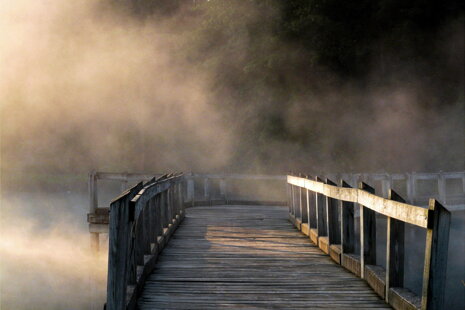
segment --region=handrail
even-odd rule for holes
[[[364,190],[352,188],[347,188],[330,185],[311,180],[292,176],[288,176],[288,183],[294,185],[301,187],[337,200],[341,200],[349,202],[358,203],[379,213],[404,222],[426,228],[427,226],[428,210],[424,208],[403,203],[383,198],[370,193]]]
[[[259,175],[237,174],[212,174],[190,173],[185,175],[186,183],[186,194],[185,199],[186,207],[199,205],[238,204],[253,204],[276,205],[285,205],[285,194],[283,190],[282,195],[277,195],[273,199],[265,200],[257,196],[249,199],[244,199],[244,197],[237,197],[234,191],[231,191],[231,181],[235,181],[239,180],[243,181],[266,182],[279,182],[280,189],[284,189],[284,185],[286,181],[286,175]],[[219,193],[214,197],[212,189],[212,182],[215,181],[219,183]],[[198,186],[195,181],[203,183],[199,191]],[[195,192],[201,192],[200,198]]]
[[[153,178],[146,183],[139,183],[111,202],[110,207],[108,280],[107,287],[107,309],[136,309],[136,300],[147,277],[153,269],[158,255],[164,247],[172,234],[184,217],[182,182],[185,180],[183,174],[173,174]]]
[[[324,180],[317,177],[313,180],[307,177],[287,175],[290,219],[299,230],[306,235],[335,261],[367,281],[370,286],[383,298],[395,308],[442,309],[444,295],[450,220],[450,211],[434,199],[430,199],[428,209],[408,204],[393,190],[389,189],[389,199],[376,196],[373,188],[363,182],[359,182],[359,188],[351,188],[348,183],[341,180],[339,187],[328,179]],[[404,241],[404,222],[426,229],[425,252],[421,302],[415,302],[414,294],[403,287]],[[376,266],[376,212],[387,217],[386,270],[380,266]],[[355,224],[354,207],[357,203],[360,209],[360,253],[355,253]]]

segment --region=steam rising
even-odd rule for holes
[[[224,127],[217,113],[209,106],[204,75],[183,64],[174,52],[178,41],[175,34],[169,34],[163,26],[140,22],[122,13],[112,14],[95,1],[81,0],[69,2],[51,0],[39,3],[24,1],[3,4],[0,17],[2,21],[1,34],[2,82],[0,86],[3,120],[3,167],[10,169],[31,169],[45,171],[86,171],[92,168],[137,171],[163,169],[185,170],[192,167],[214,168],[223,165],[228,159],[230,133]]]
[[[105,249],[97,255],[90,252],[89,237],[80,221],[70,220],[71,216],[64,216],[65,212],[71,213],[69,209],[60,214],[53,208],[67,206],[68,201],[60,199],[53,199],[48,195],[32,195],[22,194],[29,202],[11,197],[2,200],[2,213],[0,224],[0,265],[1,289],[0,301],[2,309],[90,309],[90,293],[92,288],[99,304],[103,305],[105,296],[107,255]],[[92,287],[91,276],[96,285]],[[36,202],[30,202],[36,198]],[[36,217],[32,218],[36,211]]]
[[[292,45],[273,38],[273,20],[280,17],[275,1],[210,1],[209,18],[223,26],[213,32],[199,12],[190,16],[182,9],[173,16],[157,16],[153,18],[136,18],[112,1],[77,0],[71,1],[50,0],[38,1],[0,1],[0,103],[2,196],[12,184],[29,185],[32,173],[45,173],[44,179],[34,180],[35,188],[47,192],[44,183],[55,177],[52,173],[83,174],[91,169],[135,172],[200,171],[285,173],[290,170],[316,173],[327,172],[415,171],[464,170],[465,122],[463,89],[450,96],[451,102],[439,103],[434,89],[429,89],[426,77],[398,72],[387,72],[379,59],[373,59],[371,84],[361,86],[352,80],[346,82],[326,68],[302,71],[302,64],[311,61],[312,54],[302,54]],[[84,222],[86,199],[81,199],[81,211],[72,213],[65,201],[59,209],[42,203],[34,209],[2,197],[0,251],[1,263],[1,306],[7,309],[59,309],[88,307],[89,274],[97,275],[102,284],[98,293],[103,298],[106,262],[104,256],[96,259],[89,255],[88,238]],[[463,79],[463,22],[451,21],[443,31],[442,50],[450,79]],[[292,85],[292,94],[277,93],[272,85]],[[31,188],[18,186],[29,199],[26,204],[36,204],[29,194]],[[58,189],[75,188],[65,180],[56,181]],[[263,63],[249,63],[256,53],[264,56]],[[279,51],[279,57],[265,58],[269,50]],[[270,85],[248,83],[255,79],[270,81]],[[273,67],[275,71],[253,73],[255,69]],[[253,38],[247,31],[259,29]]]

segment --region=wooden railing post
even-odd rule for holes
[[[129,191],[126,195],[111,203],[110,210],[109,251],[107,290],[107,309],[125,309],[126,305],[126,290],[127,286],[131,281],[129,270],[130,266],[127,262],[127,258],[130,254],[132,248],[131,244],[131,233],[133,217],[133,208],[130,207],[130,200],[143,188],[141,182]]]
[[[414,172],[406,174],[406,184],[407,194],[407,198],[410,204],[414,204],[415,203],[415,199],[416,187],[415,189],[416,182],[414,174],[416,174]]]
[[[326,224],[325,200],[325,196],[322,194],[317,193],[316,196],[315,203],[316,201],[316,212],[317,226],[317,230],[318,236],[326,236],[327,232]],[[324,183],[323,179],[322,179],[317,176],[315,179],[316,181]]]
[[[342,243],[341,250],[342,254],[346,253],[347,254],[351,254],[355,252],[355,230],[354,203],[352,202],[344,201],[340,201],[342,211],[341,222],[341,245]],[[340,187],[351,188],[349,184],[342,180],[340,180]]]
[[[329,240],[329,244],[340,244],[340,231],[338,213],[338,201],[335,199],[330,197],[326,197],[326,203],[327,225],[327,233]],[[337,184],[330,180],[326,178],[326,184],[330,185],[337,186]]]
[[[190,202],[192,207],[194,207],[195,201],[195,188],[193,176],[192,175],[186,180],[187,186],[187,201],[189,201]]]
[[[97,180],[97,174],[94,170],[89,173],[88,187],[89,195],[89,214],[95,214],[96,210],[98,207],[98,203]],[[91,251],[96,254],[99,250],[99,233],[95,233],[93,232],[91,233],[90,234],[90,243]]]
[[[365,265],[376,265],[376,221],[375,216],[376,212],[364,206],[360,205],[360,246],[361,278],[365,278]],[[374,188],[363,182],[359,182],[359,189],[364,190],[372,194],[376,193],[375,192]]]
[[[295,212],[295,186],[293,185],[291,185],[291,213],[294,217],[296,213]]]
[[[446,204],[447,204],[446,185],[446,180],[443,173],[441,172],[440,171],[438,178],[438,194],[440,201]]]
[[[309,209],[309,228],[312,229],[317,229],[317,218],[316,213],[317,215],[316,204],[316,194],[312,191],[307,190],[307,194],[308,196],[307,201],[309,206],[308,211]],[[314,179],[313,177],[309,176],[309,179]]]
[[[387,225],[386,258],[386,267],[385,290],[385,298],[386,302],[389,302],[389,291],[391,287],[403,287],[404,277],[404,253],[405,231],[405,223],[388,216],[387,219]],[[404,199],[390,188],[388,195],[388,199],[400,202],[405,203]]]
[[[421,307],[422,310],[439,309],[443,309],[447,261],[448,255],[448,248],[450,224],[450,212],[435,199],[429,199],[428,227],[427,228],[425,253]]]
[[[298,194],[299,196],[298,200],[299,204],[299,213],[297,217],[299,218],[302,223],[303,221],[303,209],[302,192],[302,187],[299,186]],[[302,177],[302,175],[303,174],[299,173],[299,177]]]
[[[287,182],[286,183],[286,187],[287,201],[288,211],[290,215],[291,213],[291,187],[292,185]]]
[[[204,198],[207,203],[208,201],[211,206],[210,195],[210,183],[208,178],[205,178],[204,181]]]
[[[311,198],[309,194],[309,190],[307,189],[305,189],[306,202],[306,206],[307,222],[308,228],[310,232],[311,227],[310,210],[310,198]],[[311,178],[307,175],[306,174],[306,179],[307,179]]]
[[[227,193],[227,185],[226,180],[227,179],[223,178],[221,179],[220,180],[220,194],[223,199],[225,204],[227,205],[228,204]]]

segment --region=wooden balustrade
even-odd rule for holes
[[[235,174],[206,174],[190,173],[185,175],[186,183],[186,188],[185,203],[187,207],[192,206],[213,205],[236,204],[271,205],[286,205],[286,193],[279,191],[283,188],[283,184],[286,180],[286,176],[282,175],[257,175]],[[253,195],[248,197],[240,194],[240,189],[233,188],[233,183],[237,181],[246,182],[255,182],[251,187],[260,186],[267,188],[266,195],[258,196],[256,191]],[[275,197],[268,198],[272,193]]]
[[[142,182],[129,189],[111,203],[110,207],[108,280],[107,289],[107,309],[135,309],[137,297],[147,277],[153,269],[158,255],[168,241],[172,234],[184,217],[184,203],[182,185],[184,178],[182,174],[176,174],[153,178],[144,184]]]
[[[396,309],[442,309],[444,299],[445,279],[447,260],[450,218],[450,212],[435,199],[430,199],[428,209],[404,203],[404,199],[391,189],[387,189],[389,197],[387,199],[375,195],[375,189],[360,181],[358,188],[353,188],[346,182],[341,180],[338,186],[329,179],[314,178],[288,175],[288,198],[290,221],[335,261],[366,281],[377,293]],[[405,222],[426,229],[426,234],[422,296],[417,296],[403,286],[405,237]],[[377,265],[376,252],[376,214],[387,217],[386,246],[386,269]],[[360,210],[359,225],[360,237],[358,254],[356,252],[356,243],[355,228],[357,219],[355,215],[356,205]],[[306,213],[302,213],[303,208],[307,209]]]

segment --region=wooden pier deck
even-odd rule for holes
[[[152,273],[148,276],[138,303],[139,309],[297,309],[330,308],[334,309],[349,308],[355,309],[378,308],[391,309],[365,282],[334,262],[288,221],[289,213],[288,208],[275,206],[225,205],[187,208],[184,220],[160,255]]]

